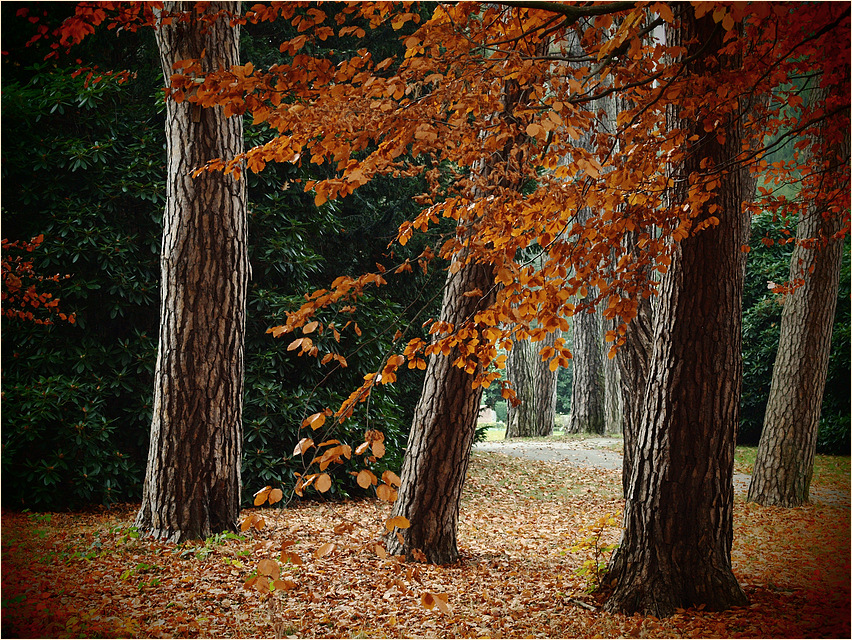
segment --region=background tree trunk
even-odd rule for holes
[[[590,313],[582,311],[573,317],[572,365],[573,369],[570,419],[568,433],[588,433],[603,434],[605,425],[604,394],[605,396],[602,350],[602,331],[598,312]],[[590,290],[589,297],[596,295]]]
[[[762,433],[747,499],[760,504],[788,507],[798,506],[808,502],[822,401],[827,374],[842,258],[842,240],[832,238],[843,226],[842,216],[826,210],[825,201],[815,200],[797,224],[797,244],[791,257],[790,281],[803,277],[804,283],[784,299],[779,341]],[[825,157],[836,188],[839,181],[848,180],[849,138],[847,125],[847,135],[830,149],[834,158]],[[815,99],[824,105],[827,92],[818,89]],[[817,237],[817,246],[807,246],[800,241]]]
[[[611,359],[607,356],[611,344],[602,341],[602,361],[604,376],[604,434],[609,435],[617,435],[622,433],[624,408],[621,390],[621,375],[618,363],[615,358]],[[603,320],[603,326],[607,329],[614,329],[617,324],[608,320]]]
[[[555,421],[557,371],[551,371],[548,362],[542,360],[539,353],[544,346],[553,346],[560,335],[558,331],[550,332],[541,343],[525,340],[517,341],[509,353],[506,364],[506,377],[511,382],[521,404],[516,407],[508,402],[506,437],[524,437],[547,436],[552,433]]]
[[[401,486],[391,514],[405,516],[411,523],[410,528],[403,530],[403,544],[394,536],[388,536],[388,548],[391,553],[411,557],[414,550],[420,550],[432,564],[452,563],[458,558],[457,527],[460,500],[475,432],[482,391],[481,387],[473,389],[471,384],[475,376],[452,364],[459,354],[454,350],[449,356],[433,355],[429,358],[422,392],[416,407],[401,475]],[[495,294],[483,297],[465,297],[464,293],[478,288],[483,291],[493,290],[494,278],[492,269],[489,265],[469,264],[448,276],[442,304],[440,320],[460,326],[477,312],[493,303]]]
[[[742,227],[740,171],[723,174],[715,201],[720,225],[687,238],[678,246],[660,288],[660,312],[654,320],[653,349],[648,376],[649,382],[626,499],[622,544],[613,556],[604,584],[615,586],[605,608],[629,614],[639,611],[661,617],[673,614],[676,608],[703,605],[714,611],[748,602],[731,569],[731,547],[733,532],[733,459],[742,373],[740,328],[742,283],[741,251]],[[681,166],[675,202],[684,202],[690,174],[699,171],[701,158],[709,158],[716,167],[739,151],[740,137],[736,120],[727,126],[724,146],[712,137]],[[679,9],[682,25],[678,40],[686,44],[696,36],[698,44],[689,45],[687,55],[707,42],[712,53],[723,44],[710,16],[696,22],[691,5]],[[699,58],[690,68],[700,73],[705,60]]]
[[[240,509],[242,432],[243,352],[247,274],[246,200],[245,183],[218,172],[191,177],[190,172],[216,157],[230,157],[243,151],[242,117],[225,118],[221,108],[203,109],[191,104],[166,100],[166,126],[168,158],[167,196],[162,245],[160,335],[155,377],[153,417],[142,504],[135,523],[143,534],[170,541],[207,537],[215,532],[235,530]],[[238,30],[222,18],[204,26],[195,19],[195,3],[166,3],[163,11],[191,11],[192,21],[160,25],[156,33],[164,76],[169,78],[176,60],[202,57],[203,69],[239,64]],[[211,3],[206,11],[234,10],[232,3]]]

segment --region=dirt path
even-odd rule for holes
[[[568,464],[577,467],[589,467],[605,469],[620,469],[622,465],[621,439],[610,437],[589,437],[568,441],[541,441],[522,439],[483,442],[474,445],[474,451],[489,451],[527,459]],[[850,495],[812,486],[811,493],[811,502],[833,506],[850,506]],[[750,481],[750,475],[736,472],[733,479],[736,497],[746,498]]]

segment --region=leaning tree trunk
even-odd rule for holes
[[[671,615],[676,609],[702,605],[713,611],[748,602],[731,569],[731,548],[733,532],[733,461],[735,432],[738,422],[742,371],[740,330],[742,281],[741,254],[742,226],[740,176],[738,170],[724,173],[715,200],[720,225],[688,237],[675,250],[670,268],[660,284],[660,313],[654,319],[654,343],[636,452],[626,498],[622,543],[611,560],[604,585],[615,585],[605,607],[610,611],[631,614],[637,611],[661,617]],[[740,137],[736,118],[731,118],[724,146],[712,137],[679,168],[680,186],[674,196],[675,203],[683,202],[690,174],[700,171],[702,158],[719,167],[739,150]],[[712,17],[696,21],[692,7],[686,4],[679,12],[682,21],[681,42],[689,42],[696,34],[698,44],[689,45],[687,55],[707,42],[712,53],[722,46],[720,34],[714,34]],[[690,64],[692,70],[702,73],[705,57]]]
[[[166,129],[168,160],[167,192],[161,261],[161,300],[159,345],[155,376],[154,409],[142,504],[135,523],[143,534],[174,542],[236,529],[240,507],[242,427],[243,345],[247,275],[246,197],[245,183],[218,172],[191,177],[191,172],[211,159],[232,156],[243,151],[242,117],[224,117],[221,107],[209,108],[166,100]],[[193,20],[160,25],[156,34],[164,76],[169,78],[178,59],[200,59],[204,70],[239,64],[238,27],[230,27],[226,18],[205,24],[195,19],[195,3],[165,3],[164,12],[188,11]],[[210,3],[208,13],[235,8],[230,3]]]
[[[558,330],[547,334],[542,342],[532,342],[528,340],[518,340],[508,355],[506,363],[506,376],[512,385],[520,404],[516,407],[509,403],[507,417],[506,437],[524,437],[547,436],[552,433],[555,421],[557,371],[551,371],[547,361],[542,361],[539,352],[545,346],[553,346],[559,335]]]
[[[439,354],[430,356],[421,395],[416,407],[401,475],[401,487],[393,508],[393,516],[402,515],[410,521],[411,527],[402,531],[403,544],[395,536],[388,538],[388,551],[413,557],[415,549],[423,552],[430,563],[441,564],[454,562],[458,558],[457,528],[460,500],[475,432],[482,391],[481,387],[472,389],[474,375],[452,364],[459,354],[455,348],[449,356]],[[494,278],[490,265],[468,264],[448,276],[442,304],[441,321],[460,326],[494,301],[494,295],[465,297],[464,293],[477,289],[484,291],[493,290]]]
[[[791,257],[790,280],[802,278],[805,283],[786,296],[782,314],[779,343],[763,427],[747,500],[764,505],[792,507],[808,502],[823,394],[827,375],[842,256],[842,240],[833,237],[843,226],[842,216],[827,210],[825,201],[816,199],[800,219],[797,228],[797,244]],[[830,150],[837,158],[819,158],[840,166],[828,167],[828,175],[841,180],[849,180],[842,168],[849,165],[849,133]],[[818,100],[825,103],[825,94],[820,90]],[[815,237],[816,243],[801,242]]]

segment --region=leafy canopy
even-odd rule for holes
[[[202,2],[194,10],[206,20],[227,19],[234,23],[288,20],[298,33],[278,46],[283,61],[261,69],[250,63],[205,73],[197,59],[177,62],[167,91],[171,99],[224,109],[227,115],[249,115],[276,135],[235,158],[212,159],[198,171],[260,172],[270,163],[328,166],[330,176],[302,184],[318,205],[350,195],[378,176],[423,176],[429,188],[417,198],[423,210],[400,225],[396,240],[401,245],[447,218],[458,228],[418,259],[457,258],[449,268],[458,270],[464,261],[493,264],[496,302],[458,325],[431,323],[432,342],[410,338],[332,414],[343,421],[377,384],[391,382],[399,366],[421,367],[425,355],[454,354],[454,364],[476,375],[475,385],[487,386],[499,376],[489,366],[503,366],[497,348],[510,348],[514,337],[541,340],[548,331],[567,328],[570,316],[597,304],[621,325],[606,336],[615,348],[624,342],[625,325],[635,315],[637,298],[655,293],[653,274],[666,273],[675,243],[717,225],[721,216],[740,214],[722,210],[715,196],[723,174],[745,168],[764,177],[764,183],[800,182],[799,197],[790,201],[764,185],[749,207],[791,220],[818,194],[828,205],[824,215],[844,216],[848,230],[848,194],[839,167],[847,163],[826,142],[848,132],[849,7],[838,4],[696,2],[691,8],[659,2],[586,5],[517,2],[440,4],[423,23],[411,3],[275,3],[254,5],[244,16],[206,13]],[[325,329],[314,317],[321,308],[347,304],[370,288],[386,285],[388,274],[412,268],[408,261],[359,276],[339,276],[328,289],[314,291],[273,335],[301,332],[289,344],[295,351],[324,358],[309,335]],[[164,13],[157,4],[86,3],[60,29],[60,43],[76,43],[99,24],[125,30],[190,16]],[[699,49],[706,71],[692,73],[683,48],[665,43],[664,28],[676,28],[680,10],[709,15],[724,34],[722,50]],[[404,57],[377,60],[366,47],[343,57],[317,54],[316,43],[353,38],[388,22],[397,30],[411,21],[420,26],[404,39]],[[706,161],[689,177],[684,201],[669,199],[674,180],[664,168],[679,165],[712,138],[722,141],[737,122],[749,133],[739,155],[718,167]],[[553,366],[566,365],[571,353],[560,340],[540,353]],[[795,80],[833,89],[824,103],[814,104]],[[662,124],[673,111],[681,122],[701,122],[703,135]],[[792,143],[792,160],[769,162],[766,151]],[[607,125],[607,100],[617,95],[622,106],[612,127]],[[521,249],[547,252],[544,261],[523,261]],[[639,250],[630,253],[622,242],[626,234],[637,234]],[[575,213],[586,206],[595,214],[581,223]],[[593,285],[600,294],[576,306]],[[718,65],[720,57],[732,57],[740,65]],[[467,296],[488,295],[473,289]]]

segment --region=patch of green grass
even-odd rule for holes
[[[504,439],[505,431],[505,427],[495,427],[487,430],[486,435],[486,441],[501,441]]]
[[[752,474],[757,452],[757,447],[753,446],[737,446],[735,452],[734,469],[735,473]]]
[[[844,486],[848,489],[850,485],[850,456],[815,455],[813,482],[823,485],[840,485]]]
[[[812,483],[823,485],[840,485],[848,487],[850,483],[850,456],[815,455],[814,470]],[[736,446],[734,467],[735,472],[751,475],[753,473],[757,452],[757,446]]]

